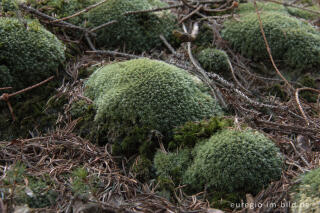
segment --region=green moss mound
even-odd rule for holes
[[[157,0],[109,0],[100,7],[94,9],[89,12],[89,18],[88,18],[90,26],[95,27],[113,20],[119,21],[117,23],[101,29],[97,31],[97,36],[96,40],[98,46],[104,46],[116,48],[120,46],[125,47],[127,50],[140,52],[161,46],[162,42],[159,37],[162,33],[166,38],[170,39],[174,26],[175,19],[169,11],[164,11],[149,13],[143,13],[128,15],[123,15],[125,12],[136,11],[168,6],[167,4]]]
[[[207,48],[201,51],[197,54],[197,58],[199,62],[206,71],[210,72],[226,74],[226,75],[230,73],[229,69],[228,59],[228,55],[224,51],[213,48]]]
[[[95,121],[108,125],[109,133],[110,137],[120,137],[137,127],[146,127],[150,130],[157,130],[166,135],[170,134],[173,127],[181,125],[186,122],[200,120],[214,115],[218,115],[222,114],[222,110],[215,100],[207,93],[207,89],[200,81],[183,70],[163,62],[147,59],[139,59],[111,64],[97,70],[91,75],[86,84],[85,91],[85,95],[94,101],[97,111]]]
[[[195,148],[195,156],[192,164],[185,173],[183,178],[185,183],[195,190],[199,191],[206,187],[219,191],[227,192],[237,192],[256,193],[272,181],[280,178],[281,174],[282,161],[278,149],[273,142],[260,133],[248,130],[244,131],[232,130],[226,130],[214,135],[206,142]]]
[[[308,24],[288,15],[275,12],[262,12],[261,17],[265,33],[274,58],[279,63],[301,70],[307,69],[320,66],[320,34],[315,28]],[[256,13],[247,13],[241,17],[241,21],[229,20],[224,23],[224,28],[221,34],[224,39],[230,42],[231,46],[236,50],[245,56],[255,60],[269,60],[265,44],[260,29],[258,19]]]
[[[34,21],[28,20],[26,26],[18,20],[13,18],[0,18],[0,63],[1,67],[6,67],[9,72],[7,71],[5,75],[0,74],[0,82],[6,82],[6,79],[12,79],[13,85],[4,85],[7,86],[12,86],[16,89],[20,89],[34,84],[44,80],[50,76],[55,74],[60,64],[65,60],[64,49],[64,45],[52,34],[41,26],[38,22]]]
[[[61,18],[69,16],[74,14],[84,9],[89,6],[99,2],[98,0],[40,0],[27,0],[27,4],[28,3],[33,7],[49,15],[51,15],[57,18]],[[85,25],[85,21],[87,18],[87,13],[85,13],[67,20],[69,22],[76,25]]]
[[[298,185],[294,186],[291,190],[291,199],[292,197],[291,203],[292,203],[296,204],[292,206],[292,213],[299,213],[320,212],[320,208],[319,204],[320,200],[320,168],[318,168],[300,176],[301,181]]]

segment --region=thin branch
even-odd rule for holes
[[[300,88],[296,89],[295,94],[295,99],[299,109],[308,126],[310,125],[310,121],[307,116],[303,109],[303,108],[300,102],[299,96],[299,92],[305,90],[307,90],[315,92],[319,94],[320,94],[320,90],[319,90],[312,88],[304,87],[306,88]]]
[[[266,38],[262,23],[259,10],[258,9],[256,2],[256,0],[254,0],[254,5],[258,18],[260,28],[267,50],[269,56],[273,66],[277,73],[280,77],[291,90],[295,90],[294,89],[292,86],[281,73],[278,69],[274,61],[273,56],[272,56],[270,47]]]
[[[96,50],[92,51],[85,51],[88,53],[93,53],[103,55],[109,55],[115,57],[122,57],[132,59],[136,59],[143,58],[145,57],[130,54],[118,52],[117,51],[101,50]]]

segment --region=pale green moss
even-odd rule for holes
[[[51,33],[43,28],[38,22],[34,21],[28,20],[26,26],[17,19],[11,18],[0,18],[0,66],[6,66],[15,85],[10,85],[16,89],[20,89],[34,84],[44,80],[50,76],[55,74],[59,66],[65,59],[63,44]],[[0,81],[4,81],[3,79],[9,78],[7,74],[4,76],[0,75]]]
[[[292,213],[310,213],[308,212],[319,213],[320,211],[320,205],[319,207],[320,199],[320,168],[318,168],[300,176],[301,181],[298,185],[294,186],[291,190],[291,196],[292,198],[291,203],[295,203],[292,206]]]
[[[139,59],[111,64],[97,70],[91,75],[86,84],[85,91],[86,96],[93,100],[97,110],[95,121],[109,125],[109,136],[118,137],[125,134],[138,126],[145,127],[151,130],[157,130],[166,135],[170,134],[173,127],[182,125],[187,121],[195,121],[215,115],[219,115],[223,113],[217,102],[207,93],[203,83],[183,70],[163,62],[147,59]]]
[[[272,181],[280,178],[281,174],[282,161],[278,149],[273,142],[260,133],[252,131],[225,130],[214,135],[206,142],[196,147],[194,161],[184,174],[183,181],[191,188],[197,191],[203,190],[205,186],[214,190],[225,192],[237,192],[256,193]]]
[[[128,50],[141,52],[144,51],[161,46],[162,42],[159,37],[162,33],[167,38],[169,38],[174,28],[175,17],[168,11],[162,11],[150,13],[143,13],[128,15],[123,15],[125,12],[136,11],[168,6],[168,5],[158,0],[109,0],[100,7],[94,9],[89,12],[88,16],[89,25],[95,27],[113,20],[119,21],[117,23],[101,29],[97,31],[97,36],[96,40],[98,46],[116,47],[117,48],[121,46],[125,47]]]
[[[266,36],[272,52],[273,58],[282,64],[299,69],[306,69],[320,66],[320,33],[312,26],[293,17],[281,13],[273,12],[263,12],[261,15],[263,26]],[[258,20],[256,13],[247,13],[241,17],[241,21],[229,20],[224,23],[224,28],[221,35],[225,40],[229,41],[233,48],[245,56],[257,60],[269,60],[263,37],[262,37]]]

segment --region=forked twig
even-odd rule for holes
[[[54,76],[52,76],[47,79],[41,82],[34,85],[18,91],[10,94],[6,93],[4,93],[0,96],[0,100],[2,100],[6,102],[10,111],[11,115],[13,120],[15,120],[15,115],[14,117],[13,109],[9,100],[12,97],[23,93],[33,89],[42,85],[46,83],[54,78]]]

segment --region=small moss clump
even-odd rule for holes
[[[167,153],[160,151],[157,152],[154,157],[154,166],[156,170],[157,175],[162,177],[166,177],[172,179],[175,184],[183,183],[182,182],[182,178],[184,173],[186,169],[190,164],[192,160],[191,150],[189,149],[184,149],[177,152],[172,152]]]
[[[282,166],[282,161],[278,149],[273,142],[260,133],[249,130],[244,131],[234,130],[226,130],[214,135],[206,142],[198,146],[195,151],[194,161],[185,173],[183,179],[184,183],[194,190],[199,191],[206,187],[218,191],[222,191],[227,193],[232,192],[242,192],[255,194],[272,181],[280,179]]]
[[[121,46],[125,47],[127,50],[140,52],[149,50],[157,47],[162,46],[162,40],[158,37],[162,34],[166,38],[170,39],[174,27],[175,17],[168,11],[162,11],[150,13],[142,13],[126,15],[122,15],[126,12],[144,10],[168,6],[167,4],[158,0],[109,0],[101,6],[90,11],[88,15],[88,21],[90,26],[95,27],[116,19],[117,23],[101,29],[97,31],[97,36],[96,40],[98,46],[118,48]]]
[[[292,213],[299,213],[320,212],[320,208],[319,204],[320,200],[320,168],[318,168],[300,176],[301,181],[298,185],[294,186],[291,190],[291,199],[292,197],[291,203],[292,203],[296,204],[292,206]]]
[[[288,15],[276,12],[263,12],[261,15],[263,26],[268,42],[272,52],[273,58],[282,64],[287,66],[301,70],[305,70],[311,68],[320,66],[320,33],[311,25]],[[241,17],[241,21],[229,20],[224,23],[224,28],[221,34],[224,39],[230,42],[231,46],[245,56],[255,60],[268,60],[268,55],[263,38],[261,34],[258,18],[256,13],[246,13]]]
[[[226,74],[226,75],[230,73],[229,69],[230,70],[228,62],[228,55],[224,51],[213,48],[208,48],[201,51],[197,54],[197,58],[199,62],[206,71],[210,72]]]
[[[168,146],[169,150],[174,150],[178,148],[192,148],[199,142],[205,139],[209,138],[215,133],[227,127],[232,127],[233,123],[232,119],[229,119],[221,117],[213,117],[208,120],[203,120],[199,122],[188,122],[186,123],[182,126],[175,128],[174,131],[173,139],[169,144]]]
[[[12,79],[13,85],[8,85],[14,87],[14,89],[19,89],[27,87],[44,80],[50,76],[55,74],[59,66],[65,59],[64,50],[64,46],[55,36],[45,29],[36,21],[26,20],[26,27],[20,20],[13,18],[0,18],[0,65],[9,71],[9,76],[7,71],[5,75],[0,74],[0,82],[6,82],[6,79]]]
[[[164,137],[172,135],[172,129],[183,124],[188,121],[196,121],[216,115],[222,115],[223,112],[221,108],[208,92],[208,90],[201,81],[181,69],[163,62],[147,59],[138,59],[124,62],[120,62],[108,65],[95,71],[90,77],[86,83],[85,88],[85,95],[93,101],[96,109],[95,122],[107,126],[108,131],[106,133],[109,137],[109,141],[117,141],[121,142],[128,134],[138,128],[147,128],[149,132],[152,130],[160,131]],[[140,147],[135,143],[135,148]],[[125,143],[122,147],[128,147]]]

